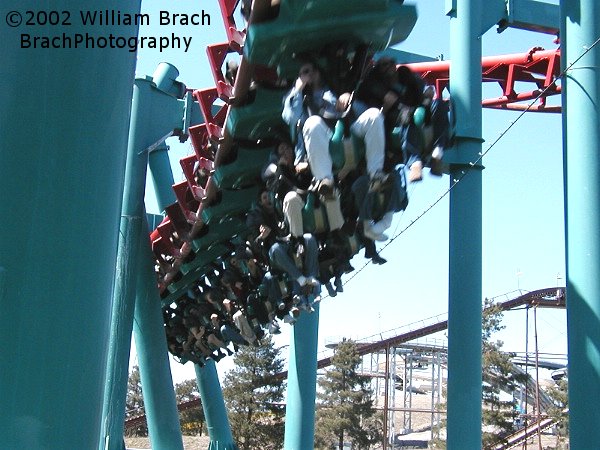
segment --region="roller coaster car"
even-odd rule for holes
[[[228,240],[247,229],[245,222],[239,218],[233,217],[222,221],[214,225],[205,225],[200,234],[192,242],[192,249],[196,252],[206,249],[216,242],[222,242]]]
[[[277,67],[279,75],[290,76],[297,74],[297,63],[293,61],[293,55],[302,52],[311,52],[329,42],[335,41],[356,44],[368,43],[374,52],[405,40],[412,30],[417,18],[416,7],[412,5],[404,5],[402,0],[366,0],[359,2],[348,2],[344,0],[315,1],[307,2],[303,0],[281,0],[277,16],[273,19],[251,24],[248,28],[244,48],[244,55],[251,63]]]
[[[170,284],[167,289],[171,294],[182,295],[187,289],[190,284],[202,277],[206,273],[211,262],[227,254],[230,250],[228,246],[220,244],[217,244],[204,251],[194,255],[194,258],[186,268],[186,273],[178,272],[174,282]]]
[[[201,208],[201,220],[206,224],[221,222],[229,218],[234,217],[247,212],[252,203],[256,198],[258,194],[258,187],[256,185],[245,189],[233,190],[222,190],[217,193],[214,204]]]
[[[270,136],[274,130],[284,125],[281,115],[281,102],[286,90],[276,89],[269,89],[261,87],[257,87],[250,91],[250,95],[245,104],[231,109],[229,111],[225,125],[231,136],[238,140],[251,140],[253,141]]]
[[[234,161],[228,164],[219,166],[213,173],[213,178],[217,186],[221,189],[237,189],[246,188],[257,184],[260,180],[261,171],[267,162],[272,148],[249,148],[237,146],[236,151],[236,155]]]

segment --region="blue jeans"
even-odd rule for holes
[[[313,235],[308,233],[304,235],[304,250],[303,272],[298,268],[289,254],[289,244],[285,243],[277,242],[270,247],[269,252],[269,257],[272,265],[276,268],[285,271],[294,281],[294,291],[298,292],[300,287],[297,281],[301,276],[312,277],[317,277],[318,271],[318,247],[317,242]]]
[[[232,342],[239,345],[248,345],[248,343],[234,327],[228,324],[222,324],[220,331],[223,338],[224,342],[229,343],[227,342]]]

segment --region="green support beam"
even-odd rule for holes
[[[314,443],[316,387],[317,373],[317,360],[319,313],[319,305],[316,305],[314,314],[302,313],[294,327],[290,345],[286,407],[286,413],[284,443],[284,450],[301,450],[313,448]]]
[[[148,242],[140,252],[139,259],[139,273],[137,281],[137,292],[135,306],[134,335],[139,364],[145,409],[152,448],[164,450],[183,450],[183,445],[176,400],[170,368],[168,351],[160,299],[156,285],[156,279],[153,269],[153,256]]]
[[[452,450],[477,450],[481,449],[482,340],[482,162],[470,166],[478,160],[482,148],[481,71],[481,58],[482,54],[480,34],[483,0],[457,0],[455,14],[451,17],[450,40],[451,59],[450,80],[453,106],[456,122],[456,137],[450,163],[450,182],[461,179],[452,189],[450,195],[448,353],[448,395],[447,449]]]
[[[204,367],[195,364],[195,372],[203,409],[206,421],[210,442],[208,450],[238,450],[231,432],[215,362],[211,359],[205,360]]]
[[[136,293],[138,273],[141,269],[139,263],[139,247],[148,245],[145,222],[144,198],[149,151],[161,145],[165,137],[184,128],[183,123],[185,104],[181,99],[185,86],[176,80],[178,74],[177,69],[168,64],[163,63],[158,66],[153,77],[137,78],[134,84],[126,167],[117,258],[116,276],[113,300],[111,330],[103,409],[102,432],[98,450],[120,450],[122,445],[130,350]],[[156,154],[155,159],[161,156]]]
[[[567,297],[569,409],[570,423],[570,449],[583,450],[597,448],[600,441],[600,410],[596,404],[600,394],[600,164],[600,119],[598,107],[600,96],[600,46],[596,45],[600,30],[600,6],[596,0],[561,0],[562,27],[561,32],[561,59],[564,69],[568,64],[575,63],[567,72],[562,83],[564,165],[565,181],[565,215],[567,271]]]
[[[27,19],[26,11],[68,11],[72,25],[10,27],[6,22],[0,28],[4,62],[0,69],[2,84],[0,91],[0,205],[3,221],[0,231],[0,302],[5,320],[0,328],[0,339],[4,343],[0,358],[0,449],[95,449],[99,443],[105,371],[108,351],[111,302],[125,166],[128,126],[136,53],[110,48],[21,48],[22,34],[48,35],[137,36],[137,26],[83,25],[76,18],[80,10],[116,10],[132,14],[139,13],[140,1],[100,0],[54,1],[50,4],[32,0],[7,0],[2,2],[3,15],[12,10],[12,20]]]

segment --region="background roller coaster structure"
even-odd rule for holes
[[[10,323],[1,328],[3,342],[14,342],[2,355],[0,397],[4,399],[0,445],[6,448],[80,448],[121,449],[131,334],[135,336],[152,447],[179,450],[182,444],[170,371],[161,308],[181,298],[193,284],[210,272],[213,262],[231,253],[230,241],[246,227],[242,219],[257,194],[256,178],[269,150],[245,145],[263,139],[281,124],[281,96],[278,79],[294,79],[298,66],[292,55],[334,43],[340,49],[367,57],[407,38],[417,20],[416,7],[400,0],[332,1],[255,0],[242,28],[234,19],[240,0],[218,0],[228,41],[207,47],[215,88],[194,90],[179,82],[176,67],[162,63],[152,77],[136,78],[130,103],[135,54],[95,50],[47,53],[17,51],[8,44],[4,78],[11,88],[1,91],[2,120],[8,130],[16,130],[30,117],[40,117],[28,133],[3,133],[0,137],[2,208],[17,217],[30,217],[32,209],[47,219],[43,229],[9,220],[0,232],[0,299]],[[587,450],[600,442],[600,411],[589,401],[600,397],[599,325],[600,259],[598,235],[600,132],[597,107],[598,73],[587,69],[597,67],[600,12],[594,0],[564,0],[558,5],[524,0],[479,0],[450,0],[452,71],[447,61],[406,62],[442,95],[451,89],[455,147],[448,155],[451,180],[471,173],[451,190],[449,314],[447,322],[361,346],[363,355],[387,351],[407,339],[448,326],[448,440],[448,449],[480,448],[481,374],[481,251],[477,244],[481,235],[481,107],[538,112],[563,112],[568,279],[566,290],[533,293],[560,303],[568,297],[571,448]],[[305,450],[313,446],[316,373],[328,360],[317,361],[318,313],[302,315],[294,327],[289,356],[285,449]],[[560,50],[532,49],[520,54],[481,58],[480,36],[495,24],[556,34],[561,23]],[[214,364],[210,361],[196,372],[213,449],[235,449]],[[172,135],[192,142],[194,154],[180,160],[186,180],[175,184],[163,141]],[[165,216],[146,216],[143,203],[147,166],[153,174],[158,203]],[[225,78],[222,67],[231,52],[241,55],[234,85]],[[91,86],[114,97],[99,100],[93,109],[82,106]],[[44,92],[43,109],[21,98],[38,84]],[[481,99],[481,82],[498,84],[502,92],[494,98]],[[105,0],[103,6],[134,12],[140,3]],[[198,185],[192,174],[197,165],[210,174],[205,185]],[[36,331],[51,330],[42,356]],[[14,42],[17,30],[6,26],[1,32],[4,42]],[[65,82],[64,73],[69,70],[88,83]],[[25,180],[13,176],[27,166],[35,177]],[[562,107],[547,104],[548,97],[561,94]],[[36,8],[34,0],[24,0],[13,9]],[[30,69],[44,59],[43,78]],[[79,7],[97,8],[95,1],[83,0]],[[115,25],[102,28],[104,33],[124,31]],[[105,151],[86,151],[92,142]],[[75,293],[90,302],[72,302]],[[75,24],[70,31],[92,31]],[[57,283],[57,266],[65,276]],[[524,107],[522,101],[535,99],[536,103]],[[89,396],[89,402],[81,402],[81,392]],[[126,29],[135,36],[136,25]],[[22,270],[35,263],[35,270]]]

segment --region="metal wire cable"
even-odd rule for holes
[[[469,167],[464,170],[458,177],[453,179],[449,188],[438,198],[418,215],[406,226],[399,232],[389,239],[388,242],[377,252],[379,253],[384,250],[409,229],[426,214],[430,211],[447,196],[458,183],[489,153],[508,132],[533,106],[539,99],[543,97],[548,90],[555,86],[557,81],[565,76],[573,67],[580,60],[600,42],[600,36],[588,47],[586,46],[584,51],[571,63],[546,87],[532,100],[528,104],[526,108],[510,123],[506,129],[502,131],[496,139],[488,146],[486,150],[480,153],[476,160],[468,163]],[[372,260],[368,260],[364,265],[357,269],[343,284],[344,286],[352,280],[370,264]]]

